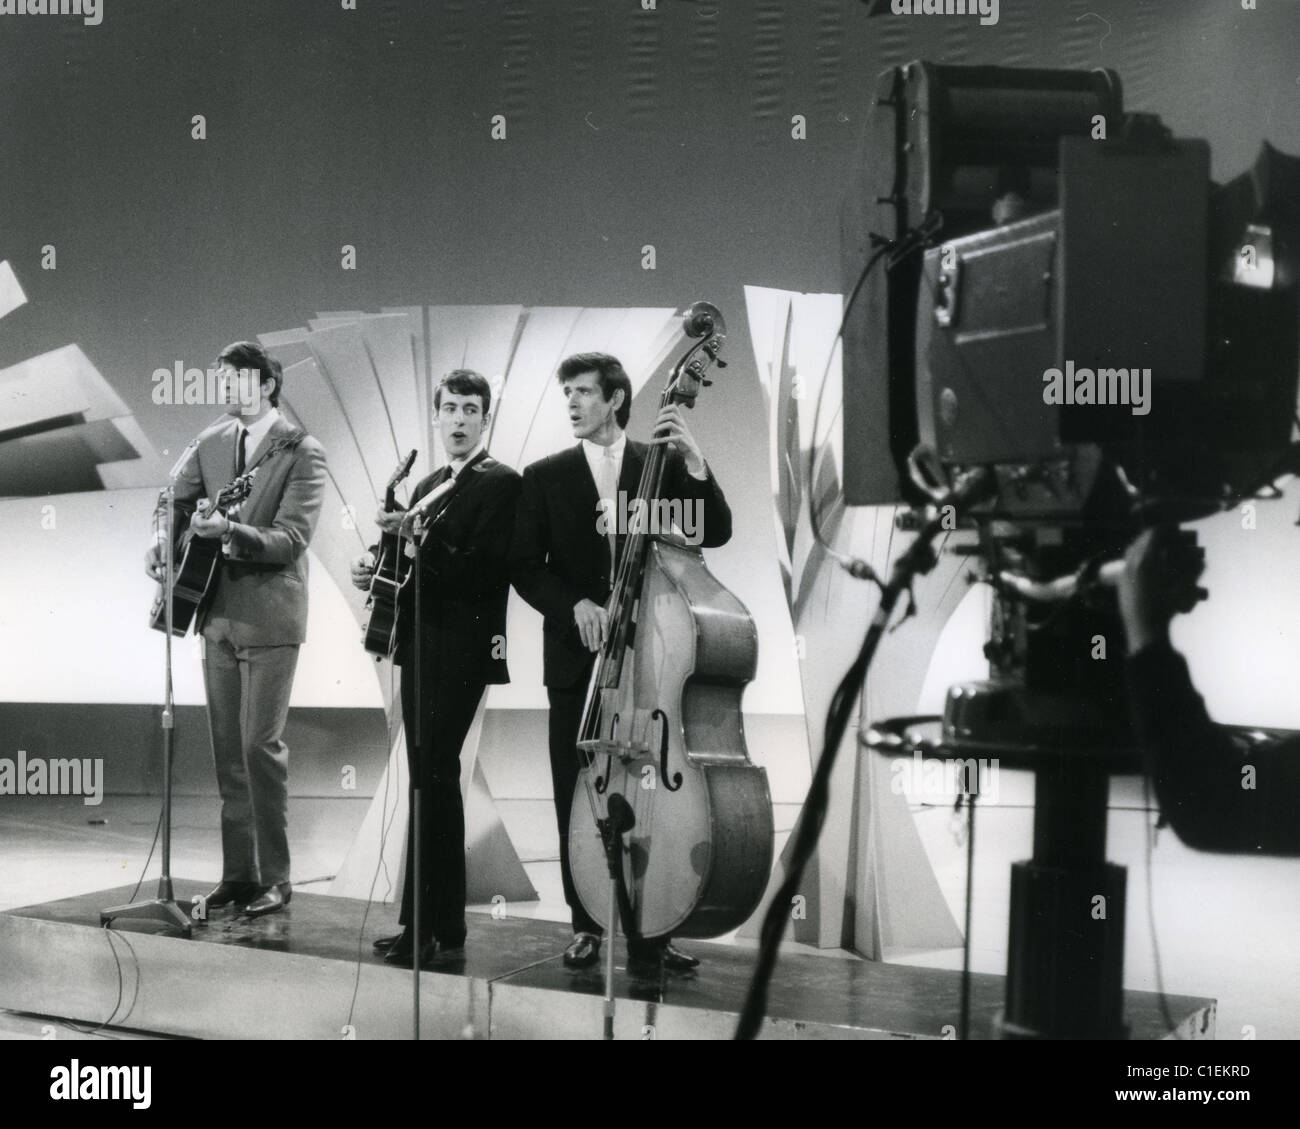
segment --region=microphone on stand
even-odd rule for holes
[[[228,413],[224,413],[213,421],[189,442],[178,459],[169,472],[168,476],[169,482],[174,483],[193,455],[202,437],[208,433],[213,427],[229,418]]]
[[[422,498],[406,512],[402,524],[405,529],[409,523],[413,524],[423,519],[424,515],[442,498],[446,496],[456,485],[456,477],[451,477]]]
[[[186,447],[168,474],[169,481],[174,483],[191,458],[198,445],[199,441],[196,436]]]

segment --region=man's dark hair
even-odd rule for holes
[[[441,409],[441,393],[444,388],[451,392],[461,396],[478,395],[481,401],[483,415],[487,415],[491,408],[491,388],[485,377],[476,371],[465,369],[457,369],[449,372],[442,378],[435,390],[433,403],[436,411]]]
[[[259,385],[267,379],[274,381],[274,386],[268,398],[271,406],[278,407],[283,378],[282,367],[279,362],[270,356],[261,345],[250,341],[241,341],[229,345],[222,350],[218,357],[218,365],[227,365],[238,370],[250,370],[259,372]]]
[[[631,382],[622,365],[615,357],[602,353],[592,352],[572,355],[560,363],[557,376],[558,382],[562,384],[586,372],[595,371],[603,399],[607,402],[611,400],[615,391],[621,389],[624,393],[623,401],[615,414],[616,422],[620,428],[626,429],[629,418],[633,393]]]

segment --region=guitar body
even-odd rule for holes
[[[172,595],[172,632],[174,636],[185,636],[194,622],[209,592],[221,552],[221,541],[190,536],[187,531],[182,536],[183,545],[178,553]],[[152,609],[150,627],[160,631],[166,631],[166,607],[161,585]]]
[[[366,627],[364,642],[366,651],[380,658],[390,657],[396,649],[399,595],[410,573],[410,562],[402,551],[400,536],[394,534],[382,534],[377,562],[370,592],[371,611]]]
[[[634,826],[624,834],[623,876],[631,906],[631,926],[640,937],[712,937],[738,927],[756,910],[765,889],[773,860],[773,818],[766,773],[748,759],[740,698],[757,670],[757,632],[746,607],[709,572],[698,549],[661,536],[649,544],[632,633],[614,686],[599,686],[600,664],[594,673],[588,704],[591,716],[599,718],[599,736],[581,745],[593,758],[574,791],[568,846],[575,886],[586,911],[608,929],[609,867],[587,786],[607,810],[611,796],[620,795],[635,816]]]
[[[184,636],[195,622],[209,594],[222,554],[222,544],[219,539],[195,537],[189,527],[189,514],[176,514],[177,531],[173,551],[174,573],[170,596],[173,636]],[[204,514],[223,513],[249,496],[256,470],[253,469],[235,479],[220,491],[211,506],[202,506]],[[161,583],[150,612],[150,627],[166,633],[167,592]]]
[[[400,534],[382,532],[377,551],[377,559],[367,599],[370,614],[363,633],[363,644],[366,651],[376,656],[377,661],[391,656],[396,650],[400,592],[410,574],[411,562],[404,553]],[[418,452],[413,449],[399,464],[387,485],[384,502],[384,512],[393,514],[397,507],[395,495],[396,487],[409,473]]]

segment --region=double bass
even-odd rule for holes
[[[674,532],[650,531],[664,477],[666,445],[649,446],[608,607],[608,631],[594,668],[577,741],[581,766],[570,819],[569,850],[574,883],[585,909],[608,930],[611,880],[616,884],[618,913],[625,934],[638,938],[718,936],[742,924],[756,908],[768,883],[773,851],[773,815],[765,770],[749,761],[740,701],[757,668],[757,632],[744,605],[709,572],[699,549]],[[699,340],[675,363],[660,399],[660,409],[671,403],[692,407],[718,355],[725,339],[725,322],[716,307],[700,301],[685,316],[685,334]]]

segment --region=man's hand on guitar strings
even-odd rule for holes
[[[146,571],[150,578],[160,582],[164,579],[165,569],[165,543],[157,539],[146,552]]]
[[[354,559],[351,565],[351,581],[355,587],[362,590],[369,588],[373,578],[376,563],[373,554],[367,552]]]

